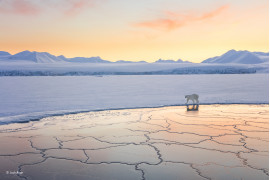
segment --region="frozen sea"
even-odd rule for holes
[[[158,75],[102,76],[33,76],[15,77],[4,76],[0,77],[0,124],[15,122],[32,120],[51,115],[96,110],[118,109],[148,107],[154,107],[176,105],[183,105],[185,101],[184,95],[195,93],[199,94],[201,103],[205,104],[234,103],[252,103],[256,104],[265,103],[269,103],[269,74],[212,74],[210,75]]]

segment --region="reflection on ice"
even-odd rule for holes
[[[36,179],[50,179],[54,178],[75,179],[190,179],[251,179],[268,179],[269,168],[268,164],[269,124],[268,105],[201,105],[199,111],[186,111],[186,107],[172,107],[91,112],[44,118],[39,121],[22,124],[13,124],[0,126],[0,162],[5,162],[0,165],[1,173],[14,170],[24,173],[12,176],[5,174],[0,175],[6,179],[17,179],[21,178]]]

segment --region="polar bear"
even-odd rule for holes
[[[193,102],[194,105],[196,100],[197,105],[199,102],[199,99],[198,101],[199,95],[195,94],[191,94],[193,95],[186,95],[185,97],[187,100],[186,105],[189,101],[190,100],[194,101]]]

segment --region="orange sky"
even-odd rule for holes
[[[269,35],[268,0],[219,0],[191,0],[187,2],[180,0],[138,0],[134,1],[128,0],[60,0],[56,1],[32,0],[0,0],[0,18],[1,22],[0,45],[0,50],[9,52],[13,54],[25,50],[47,52],[56,55],[64,55],[68,57],[82,56],[86,57],[99,56],[104,59],[114,61],[118,60],[145,61],[152,62],[160,58],[177,60],[178,59],[200,62],[207,58],[222,54],[231,49],[269,52]]]

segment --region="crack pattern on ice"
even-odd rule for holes
[[[269,142],[268,137],[268,105],[265,105],[258,109],[256,105],[241,105],[240,113],[236,105],[225,105],[227,110],[222,109],[223,106],[216,107],[213,111],[209,111],[209,106],[205,106],[207,110],[201,107],[199,114],[185,112],[183,107],[177,107],[154,109],[140,109],[92,112],[45,118],[39,121],[22,124],[4,126],[0,127],[0,136],[13,141],[27,140],[29,144],[25,144],[25,151],[12,152],[1,150],[0,158],[10,158],[28,155],[40,155],[42,159],[27,163],[21,162],[16,167],[19,172],[45,164],[50,160],[57,161],[63,160],[69,163],[79,163],[85,166],[94,165],[108,165],[113,166],[117,164],[133,168],[135,172],[140,173],[139,179],[145,180],[152,176],[152,171],[154,167],[162,166],[165,163],[182,165],[189,168],[189,173],[193,174],[202,179],[216,179],[213,174],[209,174],[207,170],[208,166],[215,166],[221,168],[241,168],[247,171],[251,169],[265,179],[269,177],[269,171],[268,166],[261,164],[260,160],[250,160],[251,156],[256,156],[260,152],[268,158],[268,148],[257,143],[262,142],[267,146]],[[188,158],[179,156],[174,150],[179,147],[182,147],[198,153],[213,154],[221,156],[231,157],[227,162],[234,161],[231,164],[217,159],[209,159],[202,157],[198,159]],[[31,179],[31,174],[28,170],[26,173],[18,174],[18,178],[25,179]],[[107,159],[101,155],[108,155]],[[251,107],[251,112],[246,110]],[[119,158],[123,155],[127,158]],[[136,148],[135,152],[131,147]],[[242,173],[238,176],[242,178]]]

